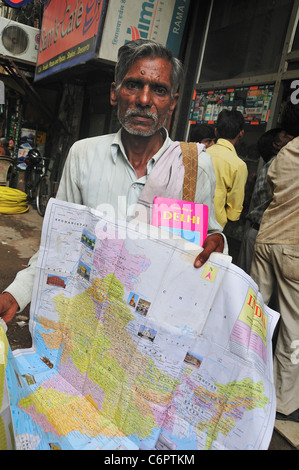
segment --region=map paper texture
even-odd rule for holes
[[[123,221],[111,221],[102,214],[86,207],[51,199],[45,215],[31,310],[30,329],[33,339],[32,349],[9,351],[6,373],[16,445],[17,449],[59,449],[146,450],[267,449],[273,433],[276,405],[273,381],[271,338],[279,315],[265,306],[254,281],[246,274],[231,263],[231,257],[215,253],[201,269],[194,268],[193,263],[200,247],[176,237],[167,240],[158,227],[127,224]]]

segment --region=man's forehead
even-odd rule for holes
[[[131,76],[133,77],[137,76],[140,78],[148,78],[152,80],[162,81],[164,82],[166,81],[171,82],[171,71],[172,67],[169,61],[163,58],[157,58],[145,57],[137,60],[130,66],[124,78],[125,79]]]

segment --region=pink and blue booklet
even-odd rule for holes
[[[202,247],[207,234],[208,222],[208,206],[201,204],[188,201],[155,196],[153,206],[152,221],[152,225],[156,226],[162,229],[180,236],[185,239]]]

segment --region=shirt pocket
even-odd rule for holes
[[[284,277],[289,280],[294,281],[299,283],[299,245],[292,246],[287,246],[283,247],[282,252],[283,256],[282,261],[282,273]]]

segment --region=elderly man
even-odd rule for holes
[[[128,43],[120,48],[115,73],[115,81],[111,86],[111,104],[118,107],[118,116],[121,126],[118,133],[85,139],[77,142],[71,148],[67,159],[57,195],[58,199],[85,205],[97,209],[103,204],[109,204],[114,210],[118,217],[129,219],[141,212],[145,212],[149,222],[152,201],[155,196],[161,196],[177,198],[181,197],[184,175],[180,146],[169,138],[165,125],[169,122],[178,100],[177,90],[182,78],[182,65],[167,48],[149,40],[137,40]],[[225,241],[221,233],[222,229],[216,221],[213,203],[215,176],[210,158],[203,150],[198,159],[198,172],[195,196],[195,202],[207,204],[210,210],[208,233],[202,252],[195,258],[194,266],[199,267],[206,262],[212,251],[223,252]],[[37,254],[29,261],[29,267],[19,273],[14,281],[0,297],[0,314],[6,322],[10,321],[18,310],[22,310],[31,300]]]

